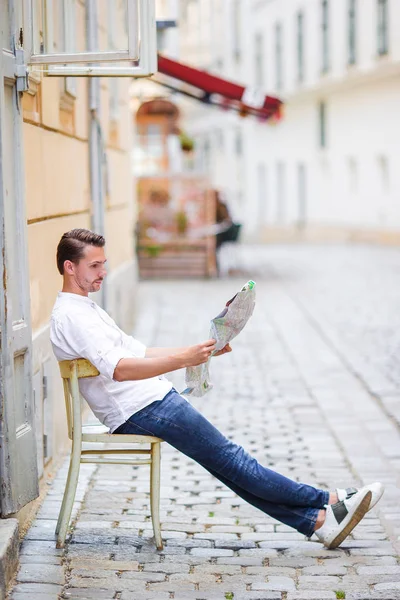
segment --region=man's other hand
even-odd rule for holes
[[[215,357],[220,356],[226,353],[228,353],[232,351],[232,349],[229,343],[227,343],[223,348],[214,354],[212,355]]]

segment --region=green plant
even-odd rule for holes
[[[232,592],[226,592],[225,595],[226,600],[233,600],[234,597],[234,593]]]
[[[176,219],[177,229],[179,234],[183,234],[186,232],[188,225],[188,219],[186,214],[185,211],[181,210],[176,213]]]
[[[338,600],[347,598],[346,597],[346,595],[345,591],[341,590],[336,590],[335,593]]]
[[[208,515],[210,517],[214,517],[215,515],[215,513],[213,512],[209,512]]]
[[[148,256],[153,257],[157,257],[160,253],[162,250],[162,246],[161,246],[157,244],[152,244],[154,245],[150,245],[146,246],[146,249]]]
[[[179,136],[180,143],[182,151],[186,152],[190,152],[194,149],[195,143],[194,145],[194,140],[190,137],[184,132],[182,132]]]

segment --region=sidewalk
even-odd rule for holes
[[[135,335],[149,345],[182,345],[208,338],[208,321],[249,277],[257,281],[257,308],[247,327],[233,343],[234,352],[211,363],[215,389],[193,403],[223,432],[245,446],[258,460],[290,477],[329,489],[379,480],[386,484],[386,492],[380,504],[366,517],[339,549],[329,551],[249,506],[190,459],[164,444],[162,450],[161,520],[165,547],[160,554],[154,547],[149,511],[147,467],[82,466],[72,537],[64,550],[55,550],[54,530],[68,464],[60,470],[35,522],[22,544],[18,580],[10,596],[11,600],[53,600],[57,598],[109,600],[215,600],[325,600],[344,597],[348,600],[400,599],[400,376],[397,341],[400,331],[398,267],[400,251],[389,249],[319,247],[242,248],[238,261],[243,274],[235,279],[193,282],[147,282],[141,284],[138,321]],[[177,389],[184,389],[183,373],[172,376]]]

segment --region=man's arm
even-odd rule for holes
[[[146,347],[145,358],[159,358],[171,356],[183,353],[188,347],[170,347],[166,348],[158,347],[154,347],[152,348]]]
[[[118,362],[113,374],[113,378],[118,381],[140,380],[158,376],[182,368],[192,366],[196,366],[207,362],[215,348],[215,340],[211,339],[196,345],[188,347],[175,349],[165,349],[173,352],[166,356],[138,358],[123,358]]]
[[[145,358],[158,358],[171,356],[183,353],[188,347],[174,348],[164,348],[154,347],[152,348],[146,348]],[[229,344],[225,344],[227,345],[219,351],[212,355],[215,357],[233,351]]]

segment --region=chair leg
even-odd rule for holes
[[[62,502],[59,514],[55,531],[55,534],[58,535],[63,517],[65,509],[67,494],[70,484],[71,467],[72,457],[71,458],[66,481],[64,491]]]
[[[160,516],[160,442],[151,443],[151,454],[152,458],[151,467],[150,495],[151,513],[154,534],[157,550],[163,550],[163,544],[161,535]]]
[[[72,448],[69,470],[62,504],[56,528],[57,539],[56,546],[58,548],[62,548],[64,547],[66,535],[71,516],[76,493],[76,490],[79,476],[80,464],[80,452],[74,452]]]

